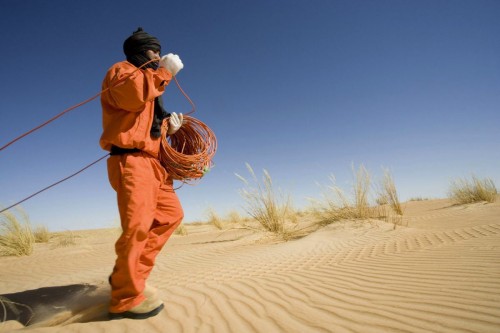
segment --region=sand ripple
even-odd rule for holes
[[[31,328],[39,332],[308,332],[500,332],[500,223],[497,206],[493,206],[490,218],[484,206],[477,221],[471,221],[471,212],[462,214],[453,207],[438,213],[430,210],[422,221],[442,221],[440,227],[428,228],[409,227],[392,230],[392,226],[382,223],[360,223],[349,222],[328,226],[302,239],[284,243],[255,242],[250,232],[231,231],[222,234],[212,231],[203,232],[203,236],[173,240],[159,258],[150,282],[161,290],[161,296],[166,304],[166,310],[156,317],[143,321],[122,320],[118,322],[96,321],[49,328]],[[49,270],[66,276],[64,283],[77,280],[86,281],[106,276],[113,255],[105,255],[94,262],[95,250],[81,253],[82,262],[78,265],[72,264],[60,257]],[[43,285],[56,283],[47,268],[33,267]],[[4,289],[32,287],[35,283],[27,278],[21,281],[9,281]],[[22,259],[8,260],[14,271],[20,271]],[[419,223],[416,214],[411,223]],[[110,248],[103,245],[100,252]],[[78,266],[88,268],[78,271]]]

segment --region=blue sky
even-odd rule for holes
[[[211,206],[222,215],[233,209],[243,211],[244,203],[237,191],[244,186],[234,173],[249,176],[244,163],[249,163],[260,177],[262,169],[268,170],[277,186],[291,194],[296,206],[306,206],[309,198],[320,198],[322,190],[317,184],[329,185],[329,175],[335,175],[338,185],[348,190],[352,181],[351,166],[363,164],[376,180],[382,176],[382,168],[390,168],[402,200],[414,197],[445,197],[451,180],[472,175],[491,178],[498,187],[500,180],[500,1],[430,1],[219,1],[67,1],[1,0],[0,5],[1,53],[0,146],[71,106],[98,93],[106,71],[113,63],[123,60],[122,43],[138,26],[161,40],[164,54],[171,52],[179,54],[185,66],[178,76],[179,82],[198,107],[194,116],[213,128],[218,140],[215,168],[196,186],[185,185],[178,192],[184,207],[187,222],[206,218],[206,209]],[[0,152],[0,205],[7,206],[71,174],[105,154],[98,145],[101,129],[101,109],[97,98]],[[102,161],[78,176],[21,204],[34,224],[45,224],[52,230],[66,230],[117,226],[118,216],[114,194],[107,180],[106,162]],[[189,112],[190,106],[172,83],[164,98],[168,111]]]

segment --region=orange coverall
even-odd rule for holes
[[[141,303],[146,298],[143,294],[145,283],[154,265],[155,258],[183,218],[183,209],[173,189],[173,181],[161,165],[158,159],[161,137],[156,139],[149,135],[154,115],[154,99],[163,93],[172,76],[166,69],[160,68],[155,71],[151,69],[139,69],[128,62],[124,61],[114,65],[109,69],[103,82],[103,90],[112,87],[101,95],[101,102],[103,113],[103,133],[99,142],[102,148],[109,151],[113,145],[123,148],[139,148],[140,152],[109,156],[107,163],[109,182],[117,194],[118,207],[123,231],[115,245],[115,249],[117,257],[111,278],[112,284],[111,301],[109,311],[115,313],[124,312]],[[115,83],[126,76],[130,76],[121,83]]]

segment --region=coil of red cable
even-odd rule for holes
[[[213,158],[217,149],[217,141],[214,133],[204,122],[185,114],[183,124],[179,130],[172,135],[167,136],[163,135],[160,149],[159,158],[162,165],[173,178],[187,183],[195,181],[200,178],[213,167]],[[165,134],[168,121],[164,121],[164,132]]]

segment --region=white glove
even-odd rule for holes
[[[183,114],[181,113],[180,112],[179,117],[174,111],[170,116],[169,121],[169,125],[167,133],[168,135],[172,135],[173,134],[179,130],[183,123]]]
[[[175,76],[184,66],[181,60],[178,55],[170,53],[161,58],[160,63],[160,67],[163,67],[168,70],[171,74]]]

